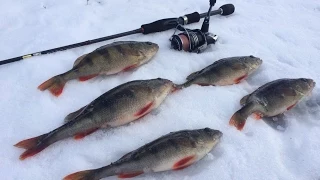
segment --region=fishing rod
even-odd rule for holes
[[[179,25],[184,25],[199,22],[201,18],[205,18],[208,14],[206,13],[199,14],[198,11],[190,14],[185,15],[178,18],[169,18],[163,19],[147,24],[143,24],[140,28],[133,30],[121,33],[108,36],[81,42],[64,46],[51,49],[33,53],[4,60],[0,61],[0,65],[11,63],[29,58],[36,56],[53,53],[58,51],[62,51],[74,48],[88,45],[125,36],[142,33],[144,35],[157,32],[160,32],[175,28]],[[234,12],[235,8],[233,4],[225,4],[218,9],[210,12],[209,13],[210,16],[216,15],[220,15],[225,16],[232,14]]]

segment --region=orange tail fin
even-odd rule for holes
[[[46,81],[40,85],[38,87],[39,90],[43,91],[48,89],[54,96],[58,96],[62,93],[64,86],[66,82],[66,81],[61,78],[61,76],[57,75],[59,76],[56,76]]]
[[[229,125],[235,126],[237,129],[241,131],[243,128],[245,124],[246,120],[246,119],[241,116],[240,113],[236,112],[231,118],[229,122]]]
[[[259,105],[255,104],[254,102],[250,102],[245,105],[232,116],[229,122],[229,124],[234,126],[239,130],[241,131],[243,128],[245,124],[246,120],[248,117],[249,116],[257,110],[259,109]]]
[[[50,145],[48,145],[41,142],[41,140],[47,135],[45,134],[40,136],[28,139],[21,141],[13,146],[17,147],[27,149],[20,157],[20,158],[18,159],[23,160],[36,154],[40,152],[44,149]]]
[[[92,177],[92,170],[84,170],[86,171],[82,171],[71,174],[63,178],[65,179],[62,180],[94,180],[94,177]]]

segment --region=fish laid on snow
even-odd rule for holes
[[[26,149],[26,150],[20,157],[21,160],[38,153],[50,145],[58,141],[72,136],[76,139],[80,139],[92,133],[100,128],[115,127],[123,125],[140,118],[159,106],[162,103],[169,93],[175,90],[175,84],[169,80],[157,78],[159,79],[141,80],[128,82],[112,89],[99,97],[86,106],[73,113],[69,114],[65,119],[66,123],[62,126],[46,134],[19,142],[14,146]]]
[[[159,48],[157,44],[150,42],[119,41],[119,42],[112,43],[101,47],[88,54],[85,54],[76,60],[72,69],[62,74],[55,76],[43,83],[38,87],[42,91],[46,90],[48,89],[53,95],[58,96],[62,93],[65,83],[70,80],[74,79],[78,79],[82,81],[88,80],[101,74],[109,75],[118,73],[122,71],[127,71],[131,69],[135,68],[149,61],[157,52]]]
[[[179,170],[187,167],[203,158],[207,154],[218,144],[222,135],[220,131],[207,128],[203,129],[178,131],[170,133],[155,140],[125,155],[115,162],[107,166],[96,169],[77,172],[65,177],[64,180],[98,180],[105,177],[117,175],[120,178],[128,178],[137,176],[144,173],[153,172],[158,172],[170,170]]]
[[[236,84],[242,80],[246,78],[258,68],[262,64],[262,60],[256,57],[252,56],[241,56],[239,57],[232,57],[221,59],[215,62],[209,66],[199,71],[195,72],[191,74],[187,77],[187,82],[182,86],[187,87],[193,84],[196,84],[204,86],[210,85],[221,86]]]
[[[235,126],[238,130],[242,130],[245,124],[247,117],[254,113],[257,117],[256,118],[258,119],[262,117],[272,117],[283,113],[288,110],[292,108],[306,95],[310,94],[315,86],[315,82],[311,79],[300,78],[298,79],[279,79],[268,83],[260,87],[249,95],[243,97],[240,101],[240,104],[244,106],[234,114],[231,118],[229,124]]]

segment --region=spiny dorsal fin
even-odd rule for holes
[[[135,41],[116,41],[118,42],[114,42],[100,47],[95,50],[98,50],[110,47],[123,44],[136,43],[138,42]]]

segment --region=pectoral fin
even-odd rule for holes
[[[271,117],[263,117],[262,120],[268,125],[272,128],[278,131],[280,131],[284,132],[286,129],[288,125],[288,122],[285,115],[283,114],[279,114],[279,115]]]

